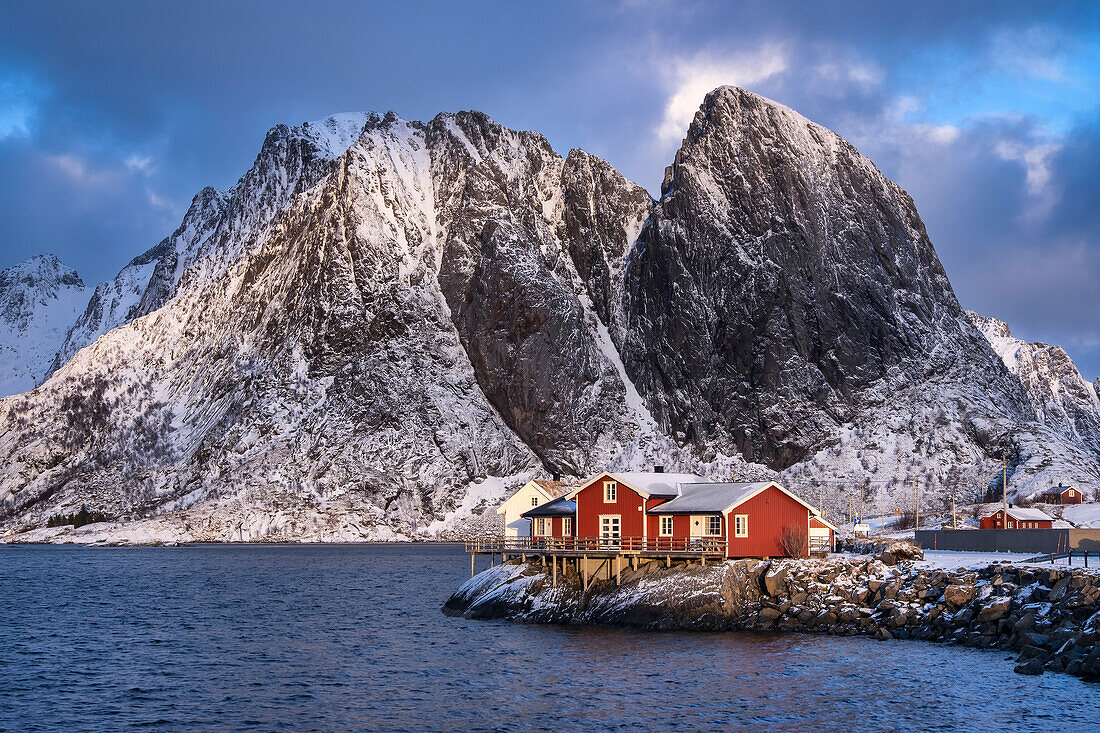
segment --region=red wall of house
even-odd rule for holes
[[[552,536],[556,538],[571,537],[575,536],[575,532],[576,522],[574,517],[573,521],[573,530],[569,535],[565,535],[563,530],[564,518],[562,517],[552,517]]]
[[[790,525],[800,528],[807,534],[809,513],[807,508],[774,487],[770,487],[759,494],[735,508],[729,514],[729,523],[733,526],[733,516],[740,514],[748,514],[748,538],[739,538],[729,535],[728,557],[776,557],[785,555],[781,542],[781,534],[784,527]]]
[[[1059,495],[1058,499],[1058,503],[1063,504],[1079,504],[1083,503],[1083,496],[1080,490],[1075,489],[1073,490],[1074,496],[1069,496],[1069,492],[1067,491]]]
[[[659,537],[659,516],[653,515],[646,515],[647,537]],[[664,497],[658,498],[651,498],[647,500],[646,505],[647,510],[654,508],[670,500],[670,498]],[[678,531],[676,536],[680,536]]]
[[[582,489],[575,497],[577,508],[577,538],[598,538],[600,534],[599,515],[620,515],[620,533],[622,538],[641,538],[643,534],[643,525],[644,515],[642,510],[643,497],[619,482],[615,503],[604,503],[603,484],[605,478],[599,478]]]

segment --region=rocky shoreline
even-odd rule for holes
[[[1077,568],[1043,568],[1002,563],[975,570],[945,570],[922,567],[904,561],[893,567],[876,558],[832,558],[823,560],[729,561],[715,565],[681,564],[666,568],[656,561],[623,572],[620,587],[613,581],[594,582],[586,593],[577,574],[561,574],[555,587],[548,569],[535,562],[511,561],[471,577],[444,605],[445,614],[475,619],[509,619],[525,623],[604,624],[659,630],[722,630],[781,631],[870,636],[880,640],[915,639],[1018,652],[1017,673],[1040,674],[1045,670],[1068,673],[1090,681],[1100,681],[1100,573]]]

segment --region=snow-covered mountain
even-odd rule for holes
[[[982,491],[1004,452],[1012,459],[1014,491],[1048,485],[1052,466],[1073,465],[1071,480],[1084,484],[1100,476],[1100,456],[1076,436],[1037,418],[1027,394],[960,309],[910,198],[844,140],[776,103],[732,87],[709,93],[670,169],[658,203],[600,159],[576,149],[563,158],[537,133],[508,130],[477,111],[439,115],[425,124],[387,115],[346,115],[269,133],[253,167],[228,192],[200,191],[178,230],[98,289],[57,356],[54,375],[37,391],[0,400],[0,499],[7,528],[28,528],[83,505],[116,517],[171,528],[172,537],[214,540],[277,538],[357,539],[448,527],[531,475],[659,464],[720,477],[782,476],[826,505],[840,507],[854,487],[880,501],[900,501],[906,476],[919,475],[931,497],[961,483]]]
[[[86,288],[76,271],[66,266],[55,255],[48,254],[33,257],[0,272],[0,395],[9,395],[27,391],[38,385],[49,374],[51,364],[68,330],[87,301]]]
[[[1100,453],[1100,405],[1095,386],[1083,377],[1063,347],[1039,342],[1028,342],[1013,336],[1008,325],[1002,321],[967,311],[967,316],[982,333],[1008,368],[1021,382],[1038,419]]]

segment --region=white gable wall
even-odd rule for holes
[[[535,505],[532,500],[537,499],[540,506],[550,501],[550,497],[535,483],[532,481],[527,483],[498,507],[497,512],[504,516],[504,537],[529,537],[531,533],[531,524],[530,520],[522,518],[521,514],[532,509]]]

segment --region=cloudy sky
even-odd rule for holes
[[[43,251],[53,251],[91,283],[103,280],[175,228],[192,195],[205,185],[228,188],[250,164],[268,128],[345,111],[393,109],[408,119],[426,119],[441,111],[479,108],[510,127],[540,130],[561,153],[576,146],[602,156],[654,193],[704,92],[720,84],[737,84],[782,102],[849,138],[913,195],[963,306],[1005,319],[1021,337],[1065,345],[1089,379],[1100,377],[1100,5],[1093,3],[846,3],[814,4],[627,1],[616,4],[439,3],[60,3],[7,1],[0,9],[0,269]]]

